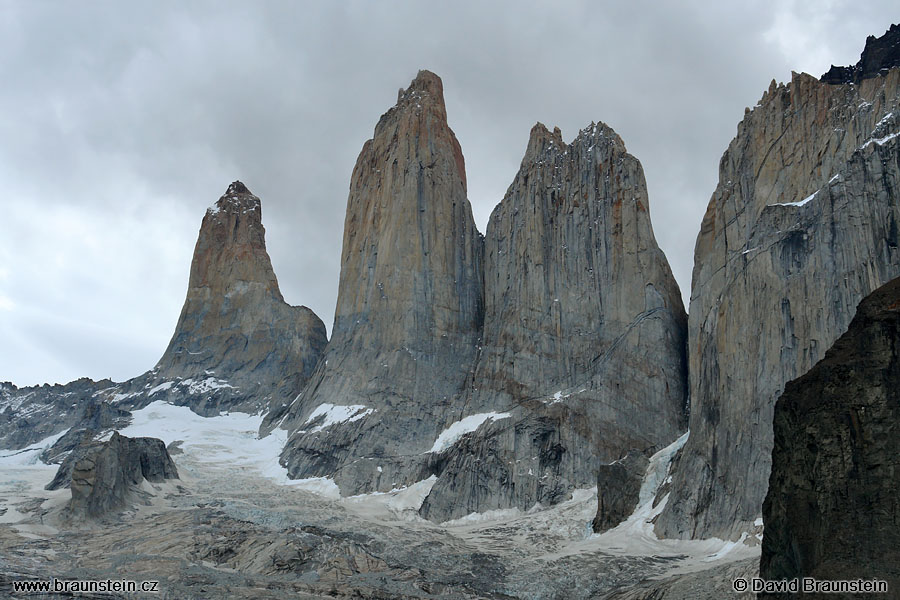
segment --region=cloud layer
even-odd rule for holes
[[[645,168],[656,237],[669,258],[685,297],[689,294],[693,246],[700,220],[716,182],[718,162],[747,106],[754,106],[771,79],[788,80],[792,69],[820,75],[832,64],[855,64],[867,35],[884,33],[897,13],[893,2],[826,2],[817,7],[774,1],[735,4],[631,2],[306,2],[4,3],[0,18],[0,180],[3,184],[0,252],[0,378],[20,385],[66,381],[82,376],[127,379],[153,366],[167,344],[184,298],[192,251],[202,214],[236,178],[262,199],[269,251],[287,301],[312,307],[330,327],[336,297],[344,211],[352,164],[379,117],[422,67],[443,77],[449,118],[466,156],[470,198],[480,230],[513,179],[534,121],[560,127],[567,140],[592,121],[604,121],[616,130]]]

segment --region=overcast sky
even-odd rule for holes
[[[716,183],[718,162],[747,106],[753,106],[773,79],[789,81],[791,69],[819,76],[833,64],[855,64],[868,34],[881,35],[900,15],[895,0],[858,2],[664,2],[605,1],[537,2],[272,2],[57,2],[0,0],[0,378],[21,385],[67,381],[80,377],[126,379],[153,367],[168,343],[186,293],[191,256],[201,218],[234,179],[240,179],[261,199],[268,247],[286,301],[311,307],[331,327],[336,298],[343,222],[350,175],[359,150],[376,123],[421,67],[442,76],[449,119],[465,153],[470,198],[480,231],[515,175],[534,122],[560,127],[567,142],[593,120],[612,126],[645,168],[655,235],[668,257],[685,298],[689,293],[693,246],[703,212]]]

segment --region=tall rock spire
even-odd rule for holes
[[[407,89],[399,91],[397,104],[379,119],[373,138],[365,143],[353,171],[345,221],[339,290],[332,337],[324,361],[304,393],[285,411],[283,424],[293,432],[282,457],[292,477],[334,476],[343,493],[386,490],[427,477],[432,456],[428,454],[452,407],[459,403],[472,368],[483,319],[482,239],[475,226],[467,197],[464,161],[460,146],[447,122],[441,79],[429,71],[420,71]]]
[[[192,260],[187,296],[170,343],[152,373],[156,379],[172,384],[162,392],[171,392],[173,400],[189,404],[203,412],[237,408],[254,411],[266,410],[269,400],[287,394],[295,394],[311,375],[327,342],[324,324],[309,308],[289,306],[283,299],[265,244],[265,230],[262,224],[260,200],[239,181],[235,181],[204,216]]]
[[[599,122],[582,129],[571,144],[564,144],[559,128],[551,131],[539,123],[533,127],[520,170],[490,218],[485,239],[485,324],[481,353],[466,409],[467,414],[502,414],[445,453],[443,470],[421,509],[424,516],[440,521],[475,512],[514,507],[526,510],[538,502],[547,505],[567,499],[572,489],[596,486],[597,463],[615,461],[633,449],[650,453],[674,441],[686,427],[684,408],[687,381],[685,352],[686,317],[678,288],[663,252],[657,247],[650,221],[648,195],[641,165],[611,128]]]

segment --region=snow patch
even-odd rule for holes
[[[670,499],[667,493],[654,508],[653,503],[659,487],[668,477],[668,470],[675,453],[684,446],[689,436],[689,431],[670,445],[652,456],[640,490],[638,506],[630,517],[616,527],[601,534],[591,534],[585,542],[585,550],[589,548],[623,556],[687,556],[668,575],[707,569],[710,562],[729,561],[759,556],[759,545],[751,546],[745,543],[750,534],[744,532],[736,542],[713,538],[698,540],[659,539],[655,536],[653,520],[662,512]]]
[[[214,377],[207,377],[206,379],[196,381],[191,378],[183,380],[179,384],[179,386],[187,386],[189,394],[194,395],[206,393],[217,389],[230,388],[234,389],[234,386],[230,385],[226,380],[217,379]]]
[[[155,401],[144,408],[133,412],[132,424],[120,431],[121,435],[132,437],[157,437],[167,445],[175,441],[181,441],[181,449],[205,463],[227,464],[232,470],[252,472],[283,485],[292,484],[286,469],[279,464],[279,455],[286,442],[287,432],[278,428],[264,438],[259,438],[257,433],[262,422],[263,416],[234,412],[212,417],[203,417],[183,406],[177,406],[161,401]]]
[[[342,503],[360,509],[364,507],[385,509],[395,515],[403,515],[407,518],[412,517],[418,520],[418,512],[437,480],[437,475],[432,475],[428,478],[407,486],[393,489],[387,492],[375,492],[353,496],[342,499]]]
[[[309,416],[303,425],[310,424],[320,418],[324,417],[321,423],[310,430],[301,430],[300,433],[314,433],[336,424],[347,422],[353,422],[363,418],[368,415],[373,413],[375,409],[370,409],[363,405],[348,405],[344,406],[327,403],[323,403],[316,408]]]
[[[859,149],[863,149],[874,143],[879,145],[883,145],[889,141],[900,136],[900,132],[896,132],[881,138],[874,138],[869,140],[862,145]]]
[[[881,118],[877,124],[876,123],[875,130],[876,130],[887,122],[892,118],[894,114],[893,112],[889,112]]]
[[[566,399],[577,393],[582,393],[586,391],[586,388],[582,388],[576,392],[572,392],[568,394],[563,394],[562,390],[555,392],[552,397],[540,400],[544,403],[552,405],[556,403],[561,402]]]
[[[293,480],[287,481],[288,485],[298,488],[329,499],[340,499],[340,490],[333,480],[323,477],[314,477],[303,479]]]
[[[140,395],[140,392],[132,392],[128,393],[119,393],[115,394],[111,400],[111,404],[116,404],[120,403],[129,398]]]
[[[473,512],[459,518],[443,522],[441,525],[447,527],[456,527],[486,522],[499,521],[504,521],[520,517],[524,514],[519,508],[512,508],[510,509],[498,509],[486,511],[482,513]]]
[[[19,450],[7,450],[0,454],[0,467],[6,468],[26,466],[33,466],[46,467],[54,471],[58,469],[58,465],[46,465],[40,461],[39,457],[42,452],[50,447],[70,430],[67,429],[59,433],[50,436],[44,439]]]
[[[485,422],[489,420],[498,420],[509,417],[510,413],[501,413],[491,412],[489,413],[481,413],[468,416],[448,426],[437,438],[429,452],[436,453],[443,452],[455,444],[463,435],[475,431]]]
[[[802,200],[797,202],[787,203],[776,203],[772,206],[803,206],[812,200],[817,194],[819,190]]]
[[[639,498],[638,505],[640,506],[652,501],[655,497],[658,489],[667,476],[670,464],[673,457],[684,445],[688,440],[690,432],[688,431],[681,436],[671,444],[656,453],[650,458],[647,470],[643,479],[639,494]]]
[[[151,396],[158,392],[163,391],[169,390],[176,382],[168,381],[170,382],[165,382],[154,387],[149,391],[147,395]]]

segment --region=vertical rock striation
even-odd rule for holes
[[[886,580],[895,597],[900,585],[900,439],[900,279],[895,279],[863,299],[849,328],[807,374],[787,384],[775,407],[772,471],[763,510],[765,526],[760,571],[763,579],[776,580],[812,577],[821,580]]]
[[[564,143],[558,128],[551,132],[540,123],[534,127],[518,174],[490,218],[485,239],[485,320],[483,341],[473,384],[458,416],[499,413],[506,417],[493,419],[441,453],[441,472],[422,508],[423,515],[436,520],[452,519],[473,512],[512,507],[527,509],[536,503],[552,504],[566,499],[573,488],[596,485],[598,464],[614,461],[633,449],[648,453],[669,444],[685,430],[686,318],[677,285],[652,232],[646,186],[641,166],[612,129],[601,123],[584,128],[569,146]]]
[[[773,83],[753,110],[748,110],[720,163],[720,181],[711,199],[696,242],[689,321],[690,437],[679,459],[670,498],[655,527],[659,536],[733,538],[751,528],[760,515],[771,463],[773,407],[785,384],[808,370],[846,328],[860,299],[899,273],[900,173],[900,67],[881,74],[856,84],[831,85],[804,74],[795,74],[788,86]]]
[[[427,477],[432,459],[428,452],[443,428],[449,408],[459,403],[475,361],[475,349],[483,321],[482,238],[476,229],[466,194],[465,164],[460,146],[448,125],[441,79],[427,71],[420,71],[409,87],[399,92],[397,104],[381,117],[372,139],[365,143],[353,171],[345,221],[339,293],[332,336],[323,362],[303,394],[270,421],[280,417],[292,433],[282,457],[292,477],[334,476],[343,493],[389,489]]]
[[[324,323],[306,306],[292,307],[283,300],[265,245],[265,231],[261,221],[261,201],[237,180],[204,216],[193,257],[186,300],[168,348],[152,372],[154,381],[143,385],[152,387],[172,384],[156,393],[158,398],[167,397],[205,414],[236,408],[252,412],[267,410],[269,401],[295,395],[313,372],[327,341]]]

